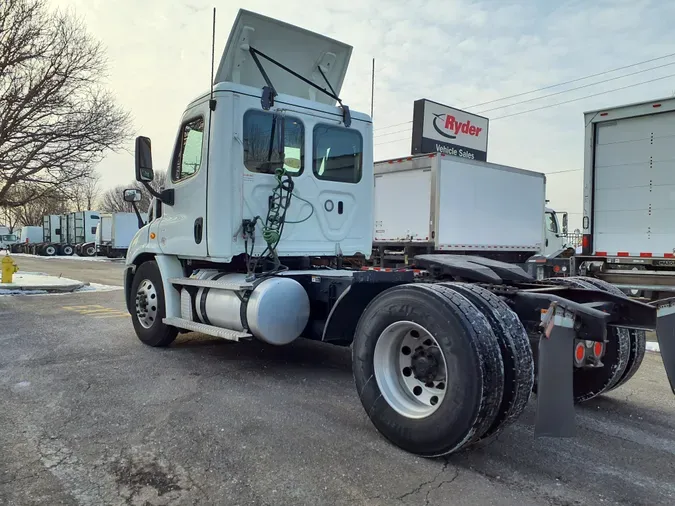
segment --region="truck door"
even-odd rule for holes
[[[187,110],[180,126],[167,177],[167,188],[174,188],[174,204],[161,206],[163,213],[158,225],[158,238],[160,247],[165,254],[172,254],[187,257],[207,257],[207,243],[205,235],[206,208],[207,148],[206,136],[208,119],[208,104],[203,102]]]

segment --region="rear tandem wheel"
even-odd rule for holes
[[[520,387],[516,396],[512,389],[518,382],[531,377],[532,371],[525,366],[525,371],[515,370],[513,357],[503,358],[501,348],[508,350],[514,346],[499,342],[514,336],[502,325],[492,328],[493,317],[504,309],[498,304],[494,314],[480,301],[480,309],[473,301],[484,295],[481,291],[471,292],[460,284],[407,284],[385,290],[371,301],[360,317],[355,334],[352,350],[354,377],[358,394],[368,416],[383,436],[404,450],[426,457],[447,455],[495,434],[519,415],[527,401],[530,387],[524,395]],[[510,379],[505,387],[505,373]],[[509,370],[505,372],[505,361]]]
[[[645,331],[613,327],[608,330],[608,341],[605,345],[605,353],[601,360],[605,366],[593,369],[574,368],[574,388],[575,402],[582,402],[615,389],[630,379],[640,367],[645,351]],[[577,276],[571,277],[552,278],[558,283],[580,288],[601,290],[611,294],[626,297],[620,289],[602,280],[588,277]]]

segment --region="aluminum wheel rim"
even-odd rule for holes
[[[136,293],[136,312],[137,318],[142,327],[148,329],[153,325],[157,317],[157,305],[158,303],[156,290],[153,284],[150,280],[145,279],[140,283]]]
[[[447,388],[446,380],[448,376],[445,359],[436,339],[422,326],[410,321],[399,321],[390,325],[381,333],[375,346],[373,361],[375,378],[382,395],[390,406],[404,417],[418,419],[427,417],[436,411],[443,401]],[[431,359],[420,359],[430,355],[434,357]],[[433,380],[428,380],[429,374],[433,374]],[[426,363],[435,365],[425,368]],[[424,377],[425,371],[427,380],[419,379]]]

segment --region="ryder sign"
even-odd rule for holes
[[[423,99],[414,102],[412,142],[412,154],[439,152],[454,156],[481,161],[487,161],[488,118],[483,117]]]

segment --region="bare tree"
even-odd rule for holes
[[[74,182],[71,189],[65,191],[71,195],[71,199],[77,211],[92,210],[101,194],[101,190],[99,185],[101,177],[98,173],[92,172],[89,176],[84,178],[81,180]]]
[[[42,195],[39,199],[34,199],[20,206],[14,206],[10,208],[5,208],[6,213],[12,218],[12,222],[14,226],[35,226],[33,225],[41,226],[43,222],[43,216],[53,214],[64,214],[68,212],[70,201],[67,194],[62,193],[55,191]]]
[[[79,20],[71,14],[48,10],[46,0],[0,0],[0,207],[20,206],[81,180],[90,175],[94,166],[104,157],[106,150],[120,150],[133,135],[129,114],[117,106],[111,94],[102,87],[101,80],[105,75],[107,64],[101,44],[90,37]]]
[[[142,194],[142,200],[136,204],[140,212],[147,212],[152,198],[151,194],[143,184],[135,181],[128,185],[119,185],[104,192],[98,209],[103,212],[133,212],[133,205],[123,200],[123,190],[130,188],[134,188],[140,190]],[[163,172],[155,172],[155,179],[151,185],[158,190],[166,186],[167,174]]]

